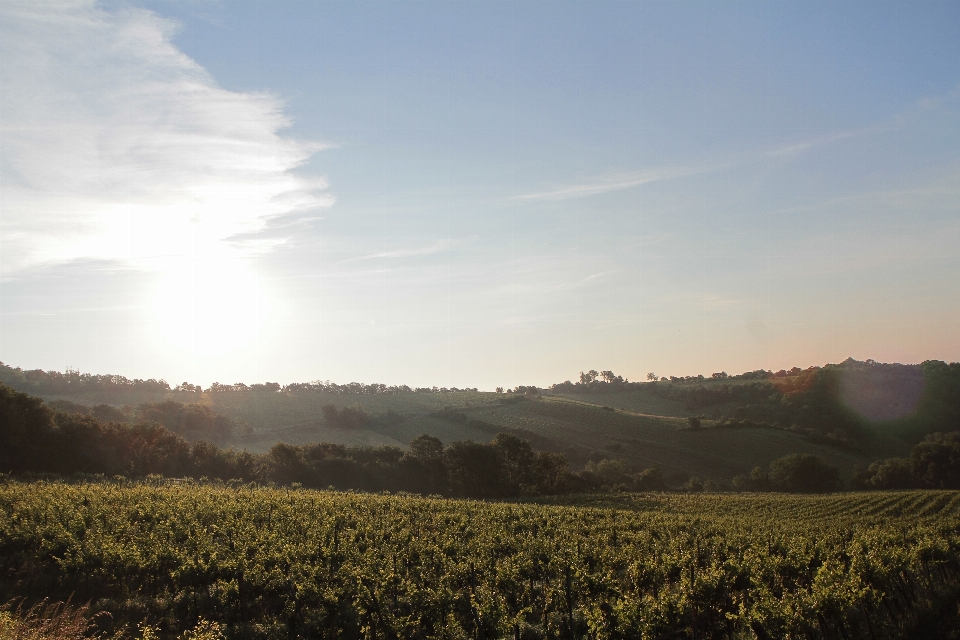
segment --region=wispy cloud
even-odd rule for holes
[[[269,94],[228,91],[171,42],[176,25],[147,10],[130,7],[108,12],[92,0],[5,0],[0,7],[0,53],[4,85],[0,105],[2,204],[2,271],[9,273],[35,264],[63,262],[78,258],[116,259],[141,263],[149,256],[164,256],[203,252],[248,255],[283,240],[256,236],[272,218],[314,211],[333,203],[324,183],[292,172],[324,145],[281,136],[278,132],[291,124],[278,97]]]
[[[448,250],[455,244],[452,240],[444,239],[432,245],[424,247],[393,250],[363,255],[345,259],[338,262],[337,264],[344,264],[354,262],[381,259],[395,259],[431,255],[443,252]]]
[[[871,133],[875,129],[860,129],[821,136],[801,142],[782,146],[768,151],[756,150],[729,158],[724,162],[702,166],[670,167],[645,170],[629,173],[619,173],[553,189],[528,193],[508,198],[507,201],[533,201],[542,200],[557,201],[590,196],[634,188],[645,184],[709,173],[740,165],[766,157],[790,157],[811,149],[842,140]]]
[[[616,272],[616,268],[611,270],[607,270],[592,274],[569,283],[560,284],[553,287],[554,290],[571,289],[585,285],[590,282]]]
[[[715,170],[719,167],[677,167],[647,170],[631,173],[622,173],[607,177],[545,191],[536,192],[515,196],[509,199],[515,201],[555,200],[564,200],[589,196],[633,188],[649,183],[694,175]]]
[[[841,132],[820,136],[802,142],[787,145],[776,148],[767,152],[766,156],[789,156],[798,154],[813,148],[825,145],[842,140],[861,136],[869,133],[874,130],[868,129],[860,129],[856,130]]]

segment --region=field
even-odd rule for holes
[[[488,503],[427,498],[197,484],[159,480],[154,483],[6,483],[0,486],[0,557],[4,563],[0,596],[63,599],[69,596],[112,614],[98,619],[106,627],[150,622],[172,637],[202,618],[222,624],[227,638],[847,638],[950,637],[960,591],[960,493],[934,491],[813,496],[647,494],[562,497],[549,504]]]

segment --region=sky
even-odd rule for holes
[[[805,367],[852,358],[907,363],[960,357],[960,3],[706,2],[293,2],[189,0],[4,0],[0,5],[0,362],[28,369],[67,370],[200,383],[331,381],[488,388],[560,382],[588,369],[611,370],[628,378]]]

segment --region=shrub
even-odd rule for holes
[[[775,491],[803,493],[824,493],[839,490],[841,486],[839,470],[828,464],[820,457],[810,454],[791,454],[778,459],[771,463],[769,474],[771,486]]]

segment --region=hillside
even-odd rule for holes
[[[609,372],[584,374],[578,384],[564,383],[545,389],[522,387],[508,393],[321,383],[293,385],[213,385],[206,391],[185,383],[172,388],[163,381],[83,374],[29,371],[0,366],[0,382],[51,401],[66,400],[88,406],[103,405],[119,408],[166,401],[203,406],[238,425],[232,445],[262,453],[278,442],[301,444],[320,441],[347,445],[404,446],[424,432],[448,443],[460,440],[488,441],[498,432],[514,433],[538,449],[565,453],[574,468],[605,459],[620,460],[631,470],[659,466],[674,483],[693,475],[723,481],[789,453],[812,453],[822,457],[849,478],[857,465],[865,467],[878,458],[905,455],[927,432],[960,430],[960,365],[932,362],[911,366],[849,361],[841,364],[803,370],[668,379],[632,384]],[[356,412],[356,420],[336,422],[324,415],[324,406]]]

